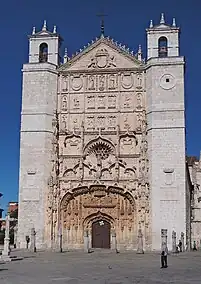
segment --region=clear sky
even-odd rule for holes
[[[148,26],[151,18],[155,24],[159,22],[161,12],[165,12],[165,18],[167,23],[171,23],[173,17],[176,17],[176,23],[181,29],[181,55],[184,55],[186,59],[186,81],[185,88],[186,96],[187,154],[199,156],[199,152],[201,148],[201,134],[199,126],[201,122],[200,112],[201,104],[201,79],[199,70],[201,62],[200,56],[201,46],[201,17],[200,13],[201,9],[201,0],[170,0],[166,1],[156,0],[72,0],[33,0],[7,0],[1,1],[0,14],[1,39],[0,48],[0,75],[1,109],[0,114],[1,128],[0,151],[1,162],[0,181],[0,192],[3,192],[4,196],[0,202],[5,210],[9,201],[17,201],[18,197],[19,147],[20,116],[21,106],[21,88],[22,76],[21,72],[22,64],[27,62],[28,58],[28,40],[27,35],[31,33],[33,25],[38,32],[41,28],[44,20],[47,20],[48,29],[52,30],[54,24],[58,26],[58,31],[64,39],[63,48],[67,47],[70,54],[72,54],[100,34],[100,21],[96,16],[104,7],[104,12],[108,15],[105,20],[105,34],[137,51],[138,44],[142,44],[144,54],[146,54],[146,35],[145,30]]]

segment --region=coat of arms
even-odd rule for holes
[[[116,67],[116,65],[114,61],[114,56],[110,56],[108,52],[105,48],[101,48],[103,49],[99,49],[96,54],[95,57],[91,58],[91,62],[90,63],[88,66],[88,68],[104,68],[113,67],[111,66]]]

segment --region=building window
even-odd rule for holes
[[[161,57],[167,57],[168,55],[168,42],[166,37],[160,37],[158,41],[158,56]]]
[[[47,62],[48,60],[48,45],[46,43],[42,43],[39,47],[39,62],[42,63]]]

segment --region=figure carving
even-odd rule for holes
[[[116,75],[112,74],[110,75],[109,76],[109,88],[110,90],[114,90],[116,88],[115,83],[115,76]]]
[[[99,89],[100,91],[104,91],[105,89],[105,75],[100,75],[99,78]]]
[[[139,109],[143,108],[142,107],[142,96],[139,92],[137,95],[137,103],[136,107]]]
[[[67,96],[63,96],[62,103],[62,110],[67,110]]]
[[[90,75],[88,78],[88,89],[91,90],[95,90],[95,76],[94,75]]]

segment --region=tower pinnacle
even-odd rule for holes
[[[161,13],[160,25],[161,24],[165,24],[164,13]]]

